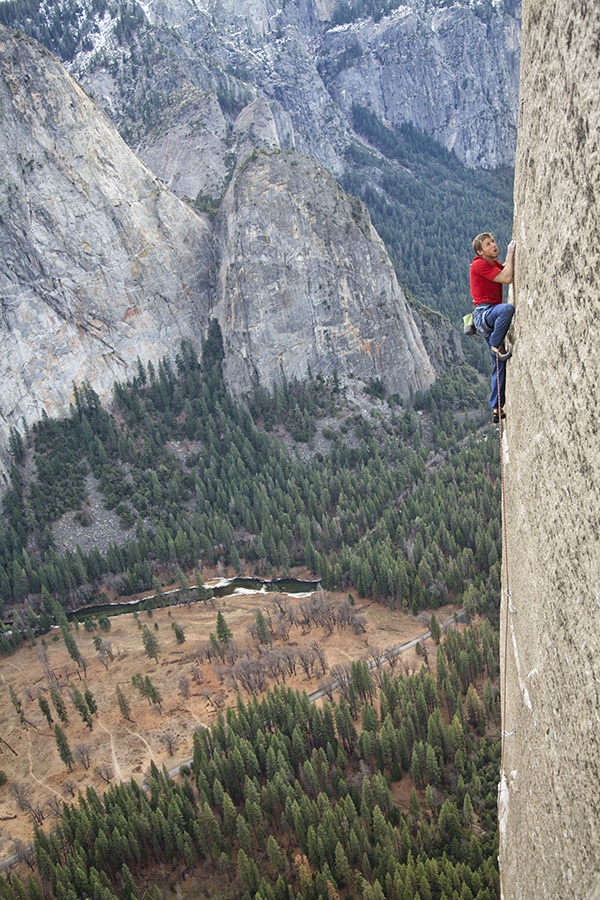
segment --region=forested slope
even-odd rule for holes
[[[416,611],[454,599],[495,609],[499,582],[499,540],[496,436],[480,432],[482,386],[475,370],[455,368],[425,397],[416,399],[417,410],[403,408],[393,396],[382,401],[383,387],[378,381],[355,401],[344,398],[336,379],[291,384],[250,397],[249,411],[230,399],[221,381],[222,344],[217,323],[212,324],[200,363],[190,346],[184,346],[173,364],[166,358],[157,369],[141,365],[135,381],[115,388],[115,408],[109,414],[87,386],[77,389],[70,418],[54,421],[44,418],[24,441],[13,431],[11,483],[4,497],[4,524],[0,532],[0,590],[5,616],[15,608],[24,631],[38,628],[41,613],[47,626],[53,610],[40,607],[42,587],[69,609],[93,601],[106,586],[124,595],[151,588],[154,580],[172,582],[178,571],[220,564],[264,576],[304,566],[321,578],[326,588],[354,586],[359,594]],[[122,532],[103,555],[95,546],[86,492],[90,477],[103,496],[106,508],[118,514]],[[60,554],[55,550],[52,523],[70,511],[92,530],[89,549],[72,548]],[[305,459],[285,447],[269,429],[294,436]],[[19,640],[14,628],[9,640]]]

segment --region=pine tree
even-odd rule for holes
[[[17,697],[16,693],[12,684],[9,684],[9,691],[10,699],[19,717],[21,724],[24,725],[26,724],[25,716],[24,715],[22,701]]]
[[[97,705],[94,698],[93,694],[87,687],[84,692],[84,698],[89,710],[90,714],[93,715],[97,713]]]
[[[216,628],[216,637],[220,645],[226,644],[232,639],[233,635],[220,610],[217,615]]]
[[[66,706],[58,688],[53,682],[49,687],[50,696],[60,721],[64,724],[68,724],[68,716]]]
[[[25,450],[22,438],[19,432],[15,428],[11,426],[9,434],[9,450],[17,466],[23,463],[25,455]]]
[[[91,731],[93,724],[89,709],[84,697],[76,686],[71,685],[71,689],[74,703],[82,719]]]
[[[62,762],[68,767],[69,771],[72,771],[74,759],[74,757],[69,745],[67,738],[62,728],[55,722],[54,729],[54,733],[58,752]]]
[[[117,699],[120,712],[123,717],[128,721],[132,721],[131,716],[131,712],[129,704],[122,691],[120,687],[117,684],[116,691]]]
[[[185,635],[183,629],[176,622],[172,622],[171,626],[175,634],[176,639],[178,644],[181,644],[185,642]]]
[[[50,708],[47,700],[42,694],[38,694],[38,704],[40,709],[42,713],[45,717],[50,727],[52,725],[53,721]]]
[[[255,621],[257,638],[260,644],[266,645],[271,643],[272,637],[263,613],[260,609],[256,611]]]
[[[273,835],[269,835],[267,843],[267,852],[271,863],[277,872],[280,873],[284,871],[285,867],[285,858],[278,844]]]
[[[63,624],[60,626],[64,642],[70,656],[76,663],[79,662],[81,655],[80,651],[72,634],[68,624]]]
[[[161,651],[158,640],[154,634],[149,629],[145,624],[142,629],[142,639],[145,651],[149,659],[153,659],[157,662]]]
[[[243,886],[249,892],[254,895],[258,889],[260,882],[259,872],[255,863],[241,847],[238,852],[238,873]]]
[[[342,844],[338,841],[335,848],[335,873],[338,883],[345,887],[350,877],[351,872],[347,857]]]

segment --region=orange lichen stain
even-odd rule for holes
[[[367,340],[362,342],[361,348],[361,352],[365,353],[370,356],[374,355],[373,354],[373,349],[371,340]]]

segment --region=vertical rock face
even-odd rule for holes
[[[409,120],[471,166],[493,167],[513,164],[516,140],[520,31],[520,22],[516,17],[496,15],[488,23],[478,19],[471,9],[455,3],[448,8],[424,10],[415,4],[402,6],[378,22],[366,18],[351,26],[331,29],[322,38],[322,74],[330,92],[340,107],[349,115],[353,104],[363,105],[392,126]]]
[[[508,374],[507,428],[503,449],[506,479],[507,540],[504,551],[514,613],[503,611],[504,632],[500,648],[507,646],[506,671],[505,768],[508,789],[501,796],[501,875],[504,900],[571,900],[593,900],[600,888],[600,430],[600,229],[599,225],[600,159],[599,55],[600,7],[597,3],[574,4],[565,0],[525,0],[523,12],[523,43],[520,125],[517,157],[515,234],[517,250],[515,347]]]
[[[269,387],[284,376],[304,379],[308,372],[355,377],[367,381],[381,377],[389,391],[407,399],[411,392],[431,385],[434,373],[382,242],[372,226],[366,209],[358,199],[347,197],[328,172],[309,159],[292,153],[262,153],[257,154],[235,176],[221,207],[219,293],[216,311],[226,337],[225,370],[229,384],[239,393],[259,383]]]
[[[0,378],[1,385],[0,443],[5,443],[7,427],[38,419],[43,409],[50,415],[67,410],[73,383],[88,379],[103,397],[109,396],[114,382],[133,374],[136,356],[155,360],[178,347],[182,338],[203,334],[208,320],[208,291],[213,267],[212,238],[208,224],[179,201],[141,164],[82,90],[69,78],[56,59],[29,40],[0,28],[0,153],[4,170],[0,187]]]

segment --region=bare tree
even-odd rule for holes
[[[95,768],[95,773],[103,780],[107,783],[110,783],[114,776],[113,767],[107,764],[103,764]]]
[[[169,756],[173,756],[173,751],[177,745],[177,738],[173,733],[169,732],[165,732],[160,739],[168,751]]]
[[[265,690],[267,685],[267,674],[265,665],[261,660],[253,659],[241,659],[232,668],[229,674],[235,683],[239,683],[248,694],[259,693]]]
[[[330,702],[333,702],[334,696],[334,692],[337,688],[337,682],[330,674],[328,677],[321,680],[318,685],[319,690],[322,690],[328,698]]]
[[[74,797],[79,784],[72,779],[66,779],[62,784],[63,791]]]
[[[396,651],[396,647],[388,647],[384,652],[388,662],[390,670],[394,673],[400,660],[400,656]]]
[[[316,656],[316,661],[321,669],[321,674],[324,676],[328,668],[327,658],[326,653],[323,647],[315,640],[310,643],[310,647],[314,652]]]
[[[113,644],[109,639],[106,638],[102,640],[100,647],[100,651],[108,657],[112,662],[115,656]]]
[[[268,609],[269,617],[269,624],[275,637],[285,642],[289,639],[289,633],[292,622],[290,616],[290,604],[285,597],[273,601]]]
[[[31,802],[31,796],[33,791],[31,785],[24,782],[17,781],[12,784],[12,791],[16,801],[17,805],[21,811],[27,812]]]
[[[362,615],[354,614],[351,620],[351,625],[355,634],[366,633],[367,621],[366,617]]]
[[[337,688],[339,688],[343,696],[347,699],[350,679],[350,665],[338,663],[330,669],[330,674],[334,681]]]
[[[277,613],[274,617],[273,633],[275,638],[284,642],[288,641],[289,637],[291,622],[288,615]]]
[[[91,763],[91,748],[89,744],[81,743],[76,745],[74,752],[75,759],[83,765],[84,769],[89,770]]]
[[[285,664],[282,652],[278,648],[265,650],[261,655],[261,658],[269,673],[276,681],[279,684],[280,677],[285,684]]]
[[[35,846],[31,843],[27,843],[19,838],[14,838],[13,841],[14,853],[17,858],[17,862],[25,862],[33,872],[35,868]]]
[[[55,794],[52,794],[46,805],[51,815],[60,820],[63,812],[63,802],[59,796]]]
[[[201,696],[215,709],[221,709],[225,706],[226,694],[222,691],[214,692],[205,688]]]
[[[321,620],[320,624],[326,629],[327,635],[331,635],[338,621],[336,609],[329,603],[321,612]]]
[[[220,709],[224,708],[226,700],[226,695],[224,691],[213,692],[207,689],[202,692],[202,697],[215,709]]]
[[[240,655],[240,650],[238,646],[234,640],[229,640],[223,649],[224,651],[224,660],[227,665],[231,666],[236,662]]]
[[[353,615],[352,608],[348,600],[343,600],[336,609],[336,615],[338,628],[343,629],[349,626]]]
[[[47,677],[49,681],[54,681],[54,675],[49,662],[47,647],[42,644],[36,647],[36,652],[41,662]]]
[[[203,681],[203,676],[202,672],[198,667],[194,665],[191,670],[191,675],[193,679],[196,684],[201,684]]]
[[[301,668],[305,673],[307,678],[312,677],[317,656],[313,649],[309,646],[298,651],[298,661]]]
[[[383,672],[382,666],[385,661],[385,651],[384,651],[377,647],[371,647],[365,655],[364,659],[373,664],[368,666],[379,689],[382,686]]]
[[[179,691],[182,696],[185,700],[189,699],[190,693],[190,682],[186,675],[182,675],[179,679],[178,685]]]
[[[296,624],[301,628],[302,636],[310,632],[312,616],[312,609],[310,601],[306,600],[299,603],[297,608],[299,613]]]
[[[287,646],[281,651],[286,670],[291,676],[296,674],[298,659],[298,654],[294,648]]]
[[[223,668],[220,663],[215,661],[215,674],[218,679],[220,684],[224,684],[223,683],[225,679],[225,674]]]
[[[77,660],[78,672],[79,677],[81,678],[81,674],[79,670],[80,668],[83,672],[83,677],[85,678],[87,674],[88,661],[84,656],[80,655]]]
[[[20,810],[30,815],[34,822],[40,825],[44,819],[44,814],[42,806],[33,800],[33,790],[31,786],[23,782],[15,782],[12,786],[13,794]]]
[[[273,598],[268,608],[270,614],[277,615],[287,615],[289,612],[290,604],[287,598],[282,594]]]

